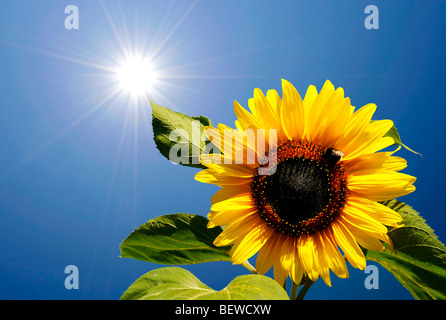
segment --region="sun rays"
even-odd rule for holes
[[[135,97],[146,95],[151,92],[156,85],[156,83],[158,76],[154,66],[147,60],[141,57],[130,57],[124,61],[116,71],[116,75],[121,89]]]

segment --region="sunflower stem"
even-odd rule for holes
[[[304,298],[307,292],[313,284],[315,282],[309,279],[306,279],[303,285],[303,288],[302,288],[297,296],[296,300],[304,300]]]
[[[256,274],[258,274],[257,270],[250,264],[248,260],[247,260],[241,264],[243,266],[248,269],[251,273]]]
[[[293,280],[290,294],[290,300],[296,300],[298,290],[299,286],[300,285],[296,284]]]

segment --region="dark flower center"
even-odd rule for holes
[[[269,175],[255,175],[251,185],[252,195],[261,216],[268,224],[278,231],[292,235],[310,234],[323,229],[331,223],[340,213],[345,203],[348,191],[346,177],[342,163],[339,158],[333,157],[332,153],[306,141],[291,141],[279,146],[276,152],[276,162],[261,166],[272,168],[276,164],[276,171]]]
[[[265,197],[267,201],[281,218],[291,223],[298,223],[309,218],[313,218],[319,214],[329,202],[330,198],[331,179],[328,167],[327,165],[320,165],[316,161],[303,158],[294,158],[280,162],[277,166],[277,170],[275,174],[266,176],[265,181]]]

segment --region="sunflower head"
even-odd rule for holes
[[[198,181],[214,184],[222,187],[212,198],[212,206],[209,215],[209,228],[219,225],[227,226],[214,242],[218,246],[232,245],[231,258],[234,264],[240,264],[257,253],[256,268],[258,272],[264,274],[273,266],[275,279],[282,285],[288,275],[298,285],[304,275],[314,281],[321,277],[330,286],[330,270],[342,279],[349,276],[344,256],[354,268],[365,269],[366,261],[362,248],[377,251],[384,250],[383,241],[391,245],[387,226],[396,227],[402,220],[398,213],[377,202],[405,195],[415,190],[415,178],[399,172],[407,166],[406,161],[390,152],[380,151],[394,143],[393,139],[384,135],[394,126],[391,120],[371,121],[377,105],[368,104],[356,111],[342,89],[336,88],[327,80],[319,94],[314,86],[309,87],[303,100],[291,83],[282,80],[282,97],[274,90],[269,90],[265,96],[261,90],[255,88],[253,98],[248,100],[249,112],[235,101],[234,107],[237,117],[236,130],[221,124],[216,128],[206,128],[206,134],[213,144],[223,151],[224,155],[203,156],[202,162],[207,168],[196,175]]]

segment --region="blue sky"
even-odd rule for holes
[[[142,274],[160,266],[119,257],[119,244],[134,228],[159,215],[182,212],[206,215],[216,188],[199,183],[193,178],[197,170],[173,165],[159,154],[155,147],[151,130],[149,102],[118,91],[114,71],[126,56],[133,53],[152,58],[160,79],[149,94],[156,103],[192,115],[207,115],[213,122],[234,125],[233,100],[246,106],[255,88],[280,90],[282,78],[290,80],[301,93],[312,83],[320,88],[326,79],[343,88],[356,107],[370,102],[378,104],[375,119],[393,119],[405,144],[422,153],[423,157],[401,150],[409,165],[405,172],[418,177],[416,192],[401,199],[419,211],[444,243],[446,235],[446,220],[443,208],[446,150],[443,146],[444,138],[446,50],[444,41],[446,14],[446,1],[308,1],[233,1],[170,1],[32,1],[17,0],[3,3],[0,18],[0,244],[0,299],[118,299],[128,286]],[[306,295],[310,299],[411,299],[410,294],[384,269],[380,268],[380,287],[377,291],[364,289],[364,271],[350,269],[351,278],[343,281],[332,276],[332,289],[319,280]],[[246,272],[242,267],[220,262],[185,267],[214,289],[222,289],[235,276]],[[370,3],[379,8],[379,30],[366,30],[364,9]],[[64,269],[68,264],[79,267],[79,290],[66,290]],[[67,30],[64,25],[66,6],[72,4],[79,8],[79,30]]]

